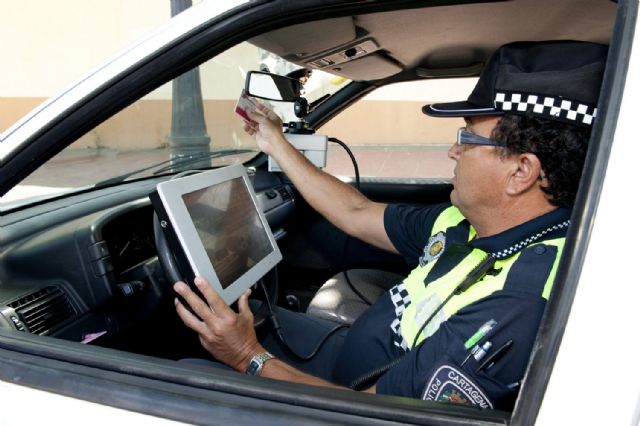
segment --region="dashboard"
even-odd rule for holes
[[[0,255],[2,268],[12,280],[1,279],[0,292],[0,327],[41,335],[49,335],[75,341],[85,341],[95,335],[115,335],[133,324],[140,324],[150,317],[164,298],[172,297],[170,286],[158,261],[153,226],[154,211],[148,196],[160,179],[130,183],[109,189],[93,191],[32,208],[18,216],[7,228],[12,243]],[[292,188],[278,175],[249,169],[249,177],[253,185],[258,201],[277,240],[286,234],[285,225],[294,208],[294,194]]]
[[[153,233],[153,211],[147,206],[131,210],[112,218],[102,225],[101,233],[105,236],[105,242],[116,279],[123,276],[143,263],[156,255],[156,248]]]

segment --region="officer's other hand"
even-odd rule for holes
[[[257,341],[253,323],[253,315],[248,304],[249,290],[245,291],[238,300],[239,313],[234,312],[215,291],[204,278],[196,277],[194,283],[205,298],[205,301],[196,294],[183,282],[176,282],[173,289],[182,296],[193,312],[191,312],[176,298],[175,303],[177,312],[186,326],[198,333],[201,344],[215,359],[226,364],[239,371],[244,371],[251,358],[264,350]]]

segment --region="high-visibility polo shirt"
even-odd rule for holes
[[[400,357],[400,362],[384,374],[377,382],[377,392],[433,400],[459,403],[488,408],[510,409],[520,381],[524,373],[543,310],[551,288],[562,250],[570,212],[564,209],[558,209],[499,234],[477,239],[474,230],[455,207],[445,204],[428,208],[400,205],[389,206],[385,213],[385,226],[390,239],[401,254],[417,265],[408,277],[385,294],[355,322],[347,337],[336,367],[334,380],[345,384],[357,377]],[[476,283],[459,295],[455,295],[435,314],[426,327],[420,328],[465,276],[489,254],[497,258],[493,268]],[[500,358],[490,366],[482,364],[504,345]]]

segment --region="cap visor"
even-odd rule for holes
[[[428,116],[439,117],[456,117],[479,116],[503,115],[505,112],[489,107],[481,107],[465,101],[459,101],[461,102],[439,103],[426,105],[422,107],[422,112]]]

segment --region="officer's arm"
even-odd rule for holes
[[[316,386],[346,389],[350,389],[332,383],[314,376],[305,373],[295,368],[276,358],[266,361],[259,376],[263,377],[292,382]],[[375,385],[363,391],[367,393],[376,393],[376,387]],[[241,370],[242,366],[238,369]]]
[[[384,212],[387,204],[373,202],[351,186],[320,170],[310,162],[286,140],[282,132],[282,124],[279,118],[270,110],[261,105],[256,113],[250,113],[253,121],[244,125],[245,131],[256,138],[257,143],[264,152],[274,158],[308,203],[334,225],[348,234],[388,251],[397,252],[387,235],[384,226]]]

